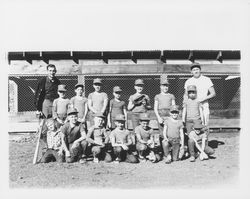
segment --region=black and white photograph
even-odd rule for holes
[[[107,197],[160,197],[165,196],[181,198],[186,197],[233,197],[246,198],[250,196],[245,179],[249,179],[248,128],[248,105],[245,100],[248,90],[249,37],[250,31],[249,10],[250,2],[246,0],[239,1],[233,0],[204,1],[190,0],[186,1],[140,0],[119,1],[109,0],[105,1],[95,0],[52,1],[10,0],[3,3],[4,32],[3,49],[3,78],[5,90],[2,106],[8,109],[4,114],[3,147],[7,154],[2,158],[7,168],[3,169],[5,176],[0,185],[9,197],[34,197],[37,191],[38,197],[51,197],[43,191],[48,190],[59,197],[72,197],[85,195],[92,198]]]

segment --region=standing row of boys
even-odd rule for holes
[[[69,163],[77,161],[84,163],[90,155],[93,155],[93,161],[97,163],[100,160],[107,162],[113,161],[117,163],[124,161],[131,163],[145,162],[147,160],[157,162],[164,158],[166,163],[189,157],[192,163],[199,156],[201,160],[207,159],[214,153],[213,149],[208,146],[208,128],[205,127],[208,125],[209,111],[208,106],[204,108],[204,102],[198,101],[197,96],[197,87],[191,83],[191,85],[186,82],[185,87],[186,92],[184,98],[182,116],[182,120],[179,119],[179,108],[175,103],[175,95],[168,93],[169,83],[167,79],[161,79],[160,84],[161,93],[155,96],[154,101],[154,111],[158,121],[159,132],[155,132],[149,125],[150,119],[149,114],[146,112],[151,109],[149,96],[143,93],[144,83],[143,79],[137,79],[134,86],[136,93],[130,96],[127,108],[121,99],[122,89],[118,86],[113,87],[113,92],[114,98],[109,101],[106,93],[102,92],[102,80],[98,78],[93,80],[93,86],[95,91],[89,94],[88,99],[83,96],[84,86],[80,84],[75,85],[75,91],[76,95],[70,99],[65,98],[66,89],[65,85],[59,84],[57,89],[59,97],[53,101],[52,118],[46,120],[46,140],[48,149],[42,157],[41,162],[48,162],[52,158],[61,162],[65,160]],[[128,129],[128,122],[127,109],[131,112],[131,118],[133,129],[132,133]],[[199,65],[192,65],[191,70],[201,69]],[[202,84],[211,88],[212,82]],[[87,115],[89,123],[87,127]]]

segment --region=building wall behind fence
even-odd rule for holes
[[[154,98],[156,94],[160,93],[160,74],[141,74],[131,75],[127,74],[111,75],[106,74],[104,75],[59,75],[56,76],[61,80],[62,84],[66,84],[68,89],[66,97],[70,98],[74,96],[74,85],[80,80],[84,80],[82,82],[85,86],[85,96],[87,97],[90,93],[94,91],[92,84],[94,78],[102,77],[104,85],[102,90],[108,94],[109,99],[113,98],[112,90],[115,85],[121,86],[123,90],[122,98],[127,104],[128,102],[129,96],[135,93],[134,86],[134,81],[139,78],[145,79],[145,93],[149,95],[153,108]],[[217,96],[209,101],[210,105],[211,113],[212,118],[240,118],[240,77],[228,79],[228,75],[207,74],[211,79],[214,84]],[[38,80],[43,76],[39,75],[23,75],[9,75],[9,112],[18,112],[18,113],[30,111],[35,111],[34,100],[34,95]],[[182,106],[182,103],[184,91],[184,82],[192,75],[182,74],[170,74],[168,77],[170,83],[169,92],[175,95],[176,99],[176,104]],[[16,86],[12,85],[16,84]]]

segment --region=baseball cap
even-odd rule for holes
[[[194,129],[200,129],[204,128],[204,125],[202,125],[201,121],[199,121],[195,120],[193,126]]]
[[[140,120],[143,121],[149,121],[150,119],[149,115],[147,113],[144,113],[140,114]]]
[[[122,90],[119,86],[115,86],[113,89],[113,92],[121,92]]]
[[[196,63],[195,63],[191,65],[190,69],[192,70],[193,68],[197,68],[201,69],[201,68],[200,64]]]
[[[78,89],[76,88],[80,87],[84,88],[83,84],[79,84],[79,83],[75,85],[75,89]]]
[[[196,91],[197,90],[195,85],[190,85],[187,87],[187,91]]]
[[[67,85],[61,84],[59,85],[58,86],[58,91],[67,91],[66,86]]]
[[[179,106],[177,105],[172,105],[170,108],[170,112],[176,112],[174,111],[179,112]]]
[[[136,82],[133,84],[138,85],[144,85],[144,81],[142,79],[138,79],[134,81]]]
[[[76,108],[69,108],[67,112],[67,115],[71,115],[79,113],[78,112]]]
[[[160,82],[161,85],[168,85],[169,83],[167,79],[161,79]]]
[[[96,117],[104,118],[106,117],[102,114],[104,113],[98,112],[93,115]]]
[[[93,84],[102,84],[102,80],[99,78],[97,78],[93,80]]]
[[[125,121],[125,116],[121,114],[117,114],[119,115],[116,115],[115,120],[116,121]]]

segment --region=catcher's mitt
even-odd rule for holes
[[[140,105],[144,102],[146,102],[146,96],[143,94],[139,96],[134,99],[133,102],[135,105]]]

